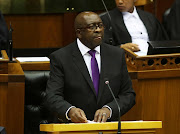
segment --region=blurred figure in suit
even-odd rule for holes
[[[180,0],[176,0],[170,9],[169,9],[165,12],[163,20],[163,24],[167,32],[167,35],[168,33],[170,39],[173,40],[180,40]]]

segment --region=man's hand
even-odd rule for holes
[[[104,107],[104,108],[97,110],[94,117],[94,121],[97,122],[106,122],[107,120],[110,116],[110,110],[108,108]]]
[[[134,52],[136,52],[140,51],[140,50],[137,44],[129,43],[125,43],[127,44],[123,44],[119,47],[124,48],[126,48]]]
[[[70,117],[72,122],[77,123],[87,123],[87,119],[85,114],[84,111],[78,108],[71,108],[69,112],[68,113],[69,118]]]

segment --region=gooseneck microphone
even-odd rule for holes
[[[103,5],[109,18],[110,22],[109,33],[110,31],[109,44],[112,45],[113,45],[112,31],[111,18],[111,17],[108,10],[106,5],[104,1],[105,0],[102,0]]]
[[[121,134],[121,126],[120,113],[120,107],[114,95],[114,93],[113,93],[111,88],[109,84],[109,82],[106,78],[105,83],[108,87],[115,101],[118,108],[119,115],[118,118],[118,130],[117,134]]]
[[[10,23],[9,36],[9,61],[12,62],[13,60],[13,45],[12,34],[13,28],[12,30],[11,21]]]

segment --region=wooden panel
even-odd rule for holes
[[[12,83],[8,83],[8,91],[7,112],[7,126],[8,126],[6,130],[7,130],[7,134],[23,134],[24,132],[24,93],[25,85],[24,83],[20,83],[14,82]],[[16,78],[17,80],[17,77]],[[8,129],[9,128],[11,129]]]
[[[160,134],[167,134],[171,133],[174,134],[178,134],[180,130],[179,128],[174,126],[179,126],[180,124],[178,121],[179,117],[180,105],[179,106],[180,99],[179,101],[180,93],[180,88],[177,83],[180,83],[180,79],[175,78],[173,79],[162,79],[146,80],[142,80],[139,84],[141,85],[139,89],[144,91],[143,96],[143,103],[144,115],[143,119],[146,120],[150,119],[155,120],[162,120],[163,122],[163,128]]]
[[[133,106],[131,110],[126,114],[121,117],[121,120],[124,121],[129,121],[127,120],[131,121],[136,120],[138,121],[139,120],[143,120],[143,116],[141,115],[143,115],[142,110],[143,112],[142,102],[143,104],[142,99],[142,92],[143,94],[142,90],[139,90],[138,81],[137,79],[134,79],[132,80],[133,88],[135,91],[137,96],[136,98],[136,102],[135,106]]]
[[[159,21],[162,21],[162,17],[165,11],[172,6],[172,5],[175,0],[154,0],[155,2],[155,4],[156,8],[154,9],[156,9],[155,14]]]
[[[25,87],[24,80],[25,82],[24,73],[19,63],[14,62],[10,63],[4,63],[3,60],[0,60],[0,64],[6,64],[8,65],[6,69],[7,70],[6,74],[0,72],[0,126],[4,126],[8,134],[23,134],[24,132],[24,89]]]
[[[135,6],[143,6],[149,4],[153,2],[153,0],[138,0],[135,2]]]
[[[7,112],[6,113],[7,106],[7,83],[4,83],[0,82],[0,126],[8,127],[7,126],[6,122]],[[2,77],[1,75],[0,77]]]
[[[9,59],[5,50],[1,50],[0,52],[2,56],[2,59],[0,59],[0,74],[7,74],[8,72],[8,65]]]
[[[8,61],[9,58],[5,50],[1,50],[1,52],[3,59],[7,59]]]
[[[23,71],[27,71],[28,69],[28,71],[33,70],[50,70],[50,63],[48,62],[23,62],[19,63],[21,64]]]
[[[144,12],[145,11],[149,12],[155,15],[155,2],[153,2],[156,0],[152,0],[154,1],[150,3],[144,6],[143,10],[144,8]],[[140,1],[141,0],[139,0],[139,1]]]
[[[135,87],[137,104],[136,104],[133,112],[136,113],[140,112],[141,114],[139,120],[162,120],[163,122],[163,128],[162,130],[158,130],[157,134],[168,134],[170,133],[175,134],[179,134],[180,130],[179,126],[180,126],[179,118],[180,118],[179,114],[180,108],[180,85],[179,87],[180,79],[180,69],[179,67],[180,63],[175,60],[177,58],[179,59],[180,54],[179,53],[175,54],[153,55],[144,56],[138,56],[128,50],[125,49],[126,61],[128,68],[128,70],[133,81],[137,80],[137,82],[132,84],[136,84],[136,89]],[[153,62],[156,64],[153,64],[148,67],[146,67],[146,63],[144,63],[150,59],[155,61]],[[128,114],[133,114],[130,109],[130,111],[126,114],[125,115],[126,119],[130,118],[129,119],[133,118],[133,116]],[[168,62],[165,64],[159,63],[161,62],[157,61],[163,59],[167,59]],[[142,110],[141,112],[138,110]]]
[[[64,15],[64,31],[63,29],[64,33],[63,31],[64,37],[64,43],[63,41],[64,46],[65,46],[73,42],[76,38],[74,26],[74,22],[75,18],[78,13],[67,13],[65,14]]]
[[[158,73],[158,70],[153,72],[153,70],[147,74],[142,72],[137,72],[137,76],[140,73],[145,76],[143,79],[137,79],[137,82],[134,82],[136,80],[132,80],[134,85],[135,83],[136,101],[136,105],[127,113],[122,117],[122,120],[162,120],[163,124],[163,129],[157,131],[157,134],[179,134],[180,130],[179,126],[180,126],[179,118],[180,118],[179,112],[180,110],[180,85],[179,87],[180,80],[180,76],[175,74],[173,78],[173,72],[172,72],[168,70],[164,71],[164,73]],[[160,76],[156,78],[151,76],[156,76],[159,74]],[[178,70],[177,74],[180,74],[180,70]],[[137,117],[138,113],[142,114],[141,115]],[[148,75],[150,75],[149,77],[148,79]]]
[[[5,127],[8,134],[23,134],[24,132],[24,90],[25,86],[24,83],[12,82],[12,83],[5,81],[7,82],[0,82],[0,126],[4,126]],[[5,79],[6,77],[5,73],[4,76],[1,76],[3,79],[5,75]],[[18,79],[17,75],[16,78],[17,79]]]
[[[54,48],[58,48],[62,46],[63,46],[63,14],[57,14],[59,15],[54,14],[56,15],[6,15],[5,18],[8,25],[11,23],[14,30],[13,33],[13,44],[14,48],[50,48],[48,47]]]

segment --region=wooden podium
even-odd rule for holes
[[[58,124],[41,124],[40,127],[40,131],[48,132],[48,134],[97,134],[101,133],[106,134],[113,134],[117,133],[118,123],[119,122],[108,122],[106,123],[82,123]],[[130,133],[133,134],[151,134],[156,133],[156,129],[162,128],[162,122],[160,121],[142,121],[134,122],[128,121],[130,122],[121,122],[121,132],[124,134]]]
[[[129,50],[125,49],[125,55],[126,61],[128,68],[129,73],[131,77],[136,94],[136,105],[126,114],[122,118],[122,120],[160,120],[164,123],[162,129],[158,130],[157,134],[180,134],[180,120],[179,122],[180,107],[180,54],[172,54],[156,55],[138,56]]]
[[[24,73],[21,67],[20,63],[16,62],[9,62],[9,59],[5,50],[3,50],[1,51],[2,57],[0,60],[0,126],[6,127],[5,128],[8,134],[23,134],[24,132],[24,89],[25,87],[24,82],[25,78],[24,77]]]

